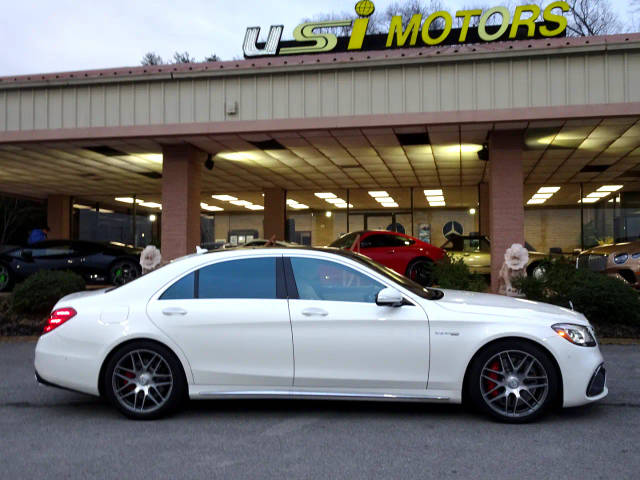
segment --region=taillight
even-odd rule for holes
[[[48,319],[43,331],[43,334],[50,332],[64,323],[75,316],[77,313],[75,309],[68,307],[70,308],[64,308],[58,309],[52,312]]]

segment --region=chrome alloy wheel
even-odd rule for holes
[[[508,350],[500,352],[489,359],[482,368],[480,379],[480,392],[485,403],[493,410],[502,416],[514,418],[519,418],[528,416],[539,410],[544,405],[549,392],[549,380],[547,372],[541,362],[531,354],[517,350]]]
[[[168,362],[158,353],[149,350],[139,349],[128,353],[120,359],[113,370],[112,381],[113,391],[118,402],[126,409],[135,413],[150,413],[156,411],[166,404],[172,393],[174,379]]]

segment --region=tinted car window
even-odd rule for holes
[[[33,258],[43,258],[57,256],[66,256],[73,255],[75,252],[69,243],[65,245],[50,246],[46,248],[40,248],[24,249],[31,252]]]
[[[360,247],[363,248],[386,247],[396,247],[407,246],[411,245],[416,242],[409,239],[395,235],[385,234],[374,234],[367,237],[360,242]]]
[[[330,244],[329,246],[335,248],[346,249],[351,248],[355,240],[360,234],[359,232],[355,232],[344,235]]]
[[[348,267],[335,262],[317,259],[292,257],[291,261],[300,300],[316,300],[375,303],[377,294],[386,286],[369,277]]]
[[[191,273],[176,282],[164,292],[160,298],[160,300],[167,300],[190,299],[194,298],[195,290],[195,274]]]
[[[198,297],[209,299],[235,298],[256,299],[276,299],[276,260],[274,256],[270,258],[257,258],[227,261],[215,264],[202,268],[199,272],[199,278]]]

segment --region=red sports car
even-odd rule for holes
[[[427,286],[432,283],[432,265],[446,256],[446,251],[413,237],[400,233],[388,231],[359,231],[344,235],[329,245],[330,247],[353,250],[367,256],[376,261],[402,274],[423,285]]]

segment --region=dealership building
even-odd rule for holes
[[[327,245],[342,234],[363,229],[397,229],[440,246],[449,232],[485,234],[491,238],[492,270],[497,273],[508,245],[526,242],[539,251],[573,252],[603,242],[622,241],[640,237],[640,34],[595,37],[545,38],[453,45],[266,56],[226,62],[152,66],[18,76],[0,78],[0,194],[46,200],[51,238],[75,238],[143,245],[159,239],[165,259],[193,252],[196,245],[274,237],[313,245]]]

